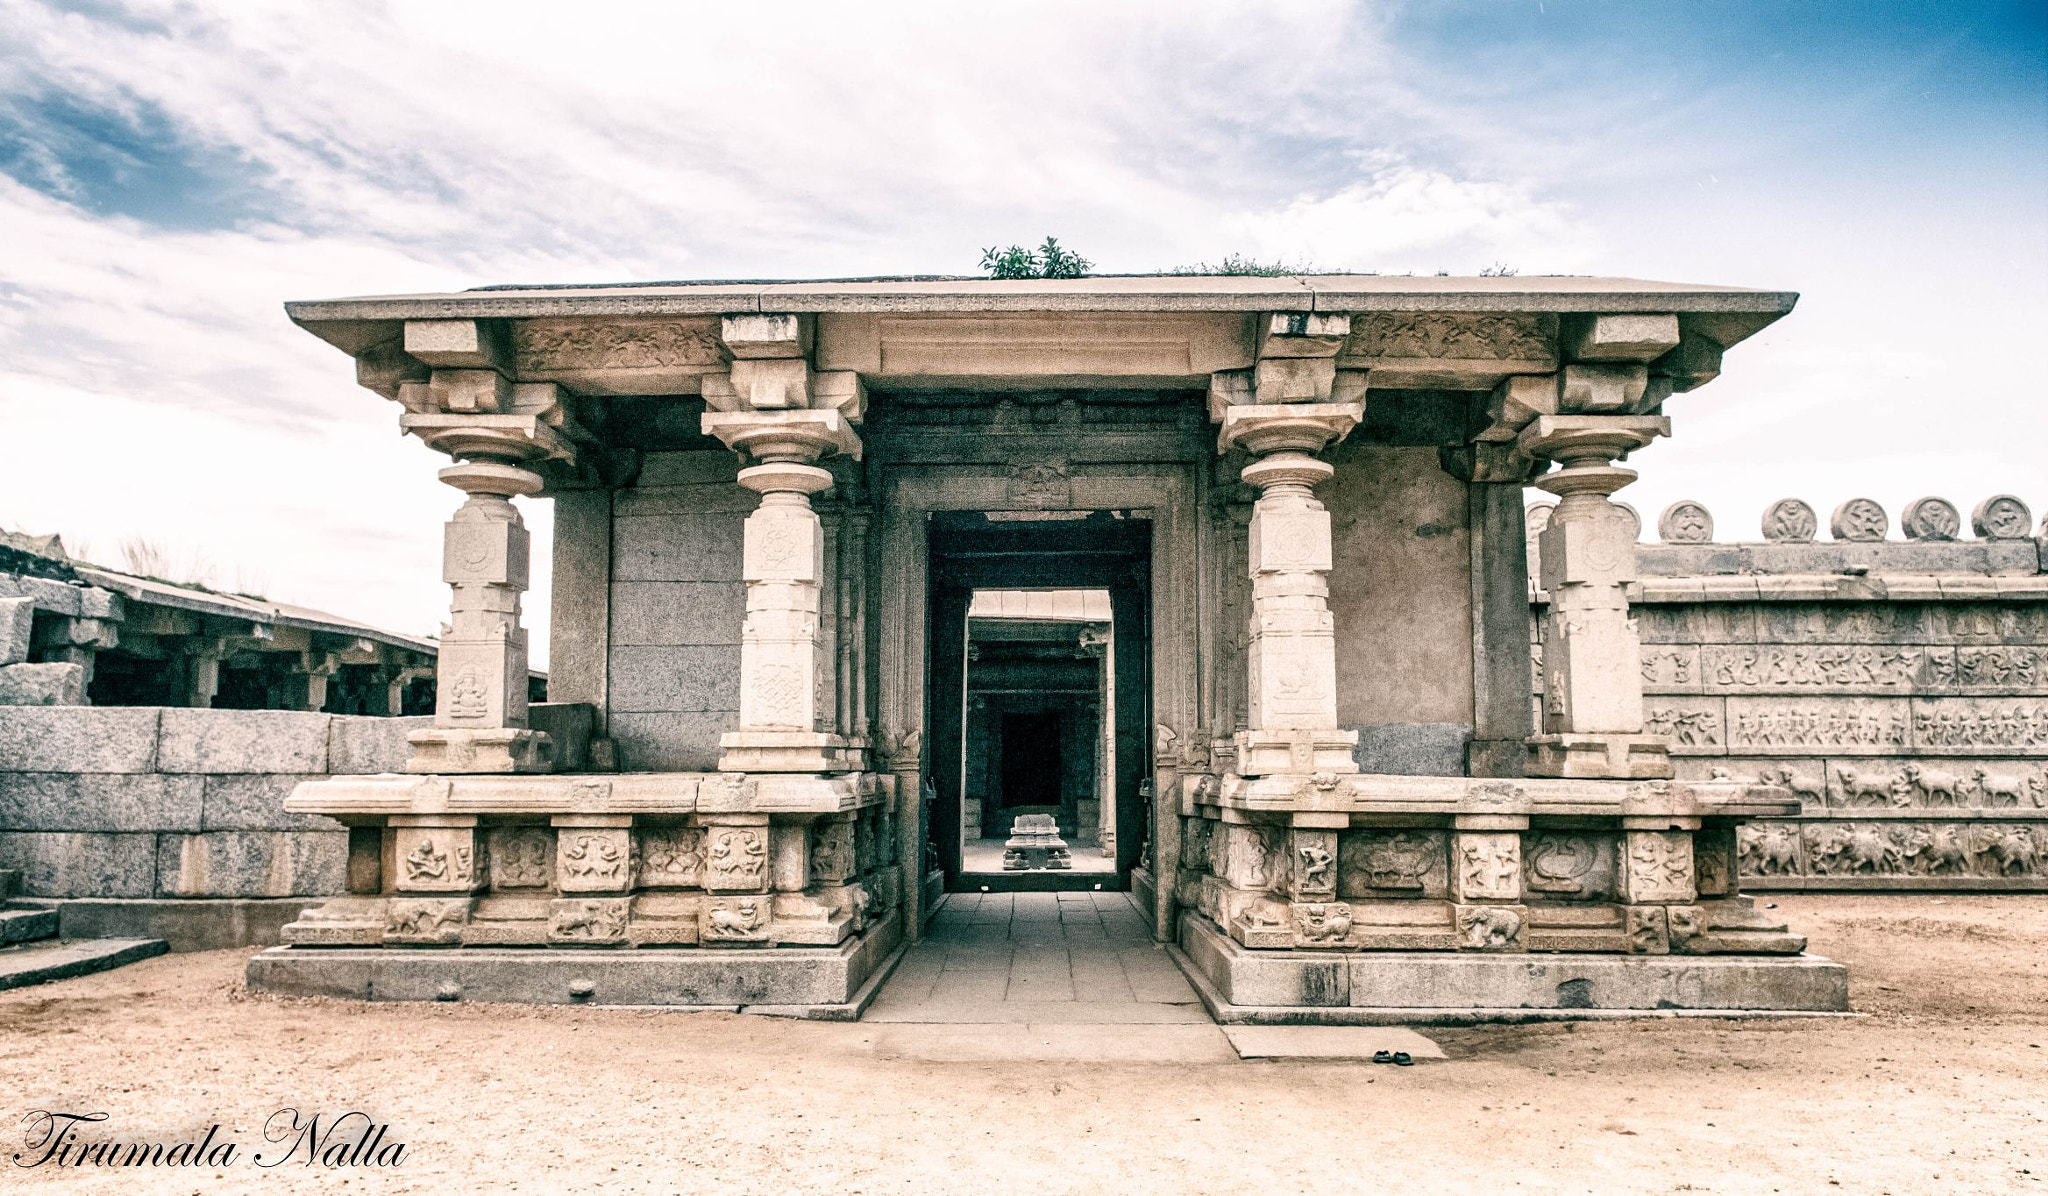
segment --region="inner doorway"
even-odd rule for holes
[[[969,603],[962,764],[963,875],[1007,873],[1006,888],[1023,884],[1029,871],[1067,872],[1100,878],[1115,874],[1116,813],[1115,792],[1115,642],[1112,606],[1108,590],[975,590]],[[1018,819],[1052,823],[1053,837],[1017,838]]]
[[[1125,512],[939,512],[929,518],[927,709],[934,800],[929,831],[950,892],[994,892],[1126,889],[1150,828],[1142,794],[1149,710],[1151,521]]]

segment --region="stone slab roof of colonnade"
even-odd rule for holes
[[[727,281],[490,287],[460,292],[305,301],[286,304],[292,320],[358,359],[363,385],[395,397],[398,385],[429,363],[405,352],[406,321],[475,320],[490,328],[492,361],[521,381],[554,382],[585,394],[695,395],[704,375],[728,373],[735,351],[721,335],[719,317],[755,313],[794,314],[814,337],[813,368],[859,372],[871,386],[1204,386],[1218,372],[1252,367],[1262,355],[1261,314],[1314,313],[1350,319],[1336,356],[1340,369],[1380,371],[1371,386],[1489,390],[1513,375],[1551,375],[1570,362],[1645,364],[1682,392],[1715,376],[1721,352],[1790,311],[1798,296],[1772,290],[1592,277],[1440,277],[1316,275],[1275,278],[1132,275],[1046,281],[913,277],[808,281]],[[1628,330],[1636,321],[1609,329],[1599,317],[1662,319],[1662,327]],[[1511,417],[1524,397],[1503,395]]]

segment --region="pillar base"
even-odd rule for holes
[[[864,771],[867,766],[867,741],[819,732],[753,730],[738,730],[721,735],[720,771],[751,773],[831,773]]]
[[[1183,912],[1178,929],[1178,959],[1212,1017],[1225,1024],[1461,1024],[1625,1017],[1784,1015],[1788,1013],[1842,1013],[1848,1011],[1847,972],[1842,965],[1811,955],[1748,956],[1504,954],[1401,951],[1342,953],[1320,950],[1254,950],[1243,947],[1200,913]]]
[[[537,773],[551,771],[555,765],[554,743],[548,734],[526,728],[486,728],[470,729],[432,728],[408,734],[411,752],[405,766],[408,773],[452,774]]]
[[[1646,779],[1671,779],[1674,774],[1667,741],[1660,737],[1647,735],[1563,733],[1530,737],[1527,773],[1533,777]]]
[[[1234,738],[1238,775],[1259,776],[1284,773],[1312,774],[1316,773],[1351,774],[1360,771],[1354,755],[1358,737],[1357,732],[1334,728],[1274,729],[1241,731]]]
[[[640,1006],[744,1012],[825,1020],[857,1020],[900,957],[901,931],[893,917],[829,947],[597,947],[585,946],[352,948],[347,946],[279,946],[252,957],[246,971],[249,989],[286,995],[377,1001],[415,1000]]]

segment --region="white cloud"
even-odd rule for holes
[[[1572,270],[1793,284],[1817,292],[1785,326],[1734,352],[1728,378],[1674,404],[1681,438],[1643,455],[1645,507],[1679,494],[1754,508],[1790,474],[1849,487],[1938,383],[1978,421],[1909,431],[1922,453],[1938,443],[1957,482],[2024,490],[2048,405],[1981,406],[2015,384],[1995,366],[2048,273],[2039,231],[2017,243],[2013,275],[1986,289],[1955,254],[1908,257],[1890,280],[1865,256],[1900,220],[1828,241],[1810,231],[1856,205],[1839,195],[1695,198],[1654,174],[1700,153],[1726,92],[1666,80],[1654,104],[1572,92],[1576,59],[1531,79],[1415,55],[1393,9],[1205,2],[1011,5],[243,4],[142,0],[111,20],[29,3],[0,7],[0,97],[62,96],[87,109],[157,115],[182,140],[228,163],[255,218],[209,231],[176,231],[71,205],[0,177],[0,439],[0,522],[114,544],[129,531],[202,546],[222,567],[258,563],[273,595],[414,631],[433,626],[444,602],[433,557],[454,494],[433,481],[434,455],[395,434],[395,408],[353,385],[347,360],[284,320],[283,300],[501,282],[972,270],[979,246],[1056,234],[1107,270],[1159,269],[1238,252],[1368,269],[1465,272],[1499,260],[1533,273]],[[1911,310],[1931,279],[1949,279],[1949,301],[1932,316]],[[1977,429],[1996,416],[2014,435],[1987,439]],[[69,199],[90,199],[90,179],[70,178]],[[1978,247],[2008,243],[1972,225]],[[530,514],[544,544],[546,503]]]
[[[1239,216],[1228,224],[1263,257],[1307,258],[1318,268],[1346,268],[1370,271],[1433,273],[1440,268],[1468,274],[1481,265],[1541,262],[1546,272],[1569,272],[1589,259],[1590,234],[1573,222],[1562,204],[1537,199],[1528,185],[1456,178],[1440,170],[1424,169],[1399,160],[1373,166],[1370,177],[1322,197],[1300,197],[1274,210]]]

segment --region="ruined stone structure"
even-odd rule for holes
[[[1764,514],[1758,541],[1715,542],[1712,516],[1697,503],[1677,502],[1659,518],[1660,543],[1638,546],[1640,658],[1647,728],[1668,741],[1681,779],[1755,780],[1788,789],[1801,803],[1796,817],[1760,819],[1740,831],[1738,865],[1743,884],[1757,889],[2041,891],[2048,888],[2048,526],[2037,529],[2023,500],[2002,494],[1979,502],[1966,523],[1956,505],[1932,496],[1911,503],[1901,519],[1905,540],[1886,540],[1890,517],[1875,501],[1856,497],[1835,508],[1825,541],[1814,508],[1795,498],[1774,503]],[[1554,513],[1541,504],[1530,509],[1530,527],[1539,529]],[[1537,593],[1536,610],[1545,612],[1550,595]]]
[[[853,1014],[962,869],[969,608],[982,591],[1056,589],[1106,593],[1114,664],[1102,681],[1116,887],[1128,884],[1220,1016],[1348,1020],[1446,1010],[1476,1016],[1604,1009],[1841,1009],[1844,974],[1737,892],[1737,833],[1744,820],[1797,815],[1794,795],[1750,776],[1675,776],[1669,739],[1645,722],[1633,522],[1611,496],[1637,475],[1617,462],[1672,431],[1665,401],[1715,378],[1726,350],[1791,309],[1790,294],[1618,280],[1313,277],[1278,279],[1116,278],[1008,283],[950,280],[536,288],[291,304],[294,320],[355,358],[360,382],[402,406],[401,425],[455,460],[441,476],[464,496],[446,533],[451,606],[434,727],[414,733],[406,773],[308,782],[286,804],[350,825],[349,895],[306,914],[249,971],[255,987],[385,998],[483,996]],[[513,496],[556,500],[551,696],[590,710],[587,759],[533,724],[523,696],[528,541]],[[1523,491],[1532,482],[1560,499],[1541,540],[1546,627],[1539,724],[1531,725]]]
[[[0,531],[0,706],[163,706],[193,708],[306,710],[343,714],[394,716],[416,713],[432,703],[437,646],[433,641],[377,629],[320,611],[100,568],[69,558],[58,536],[27,537]]]

